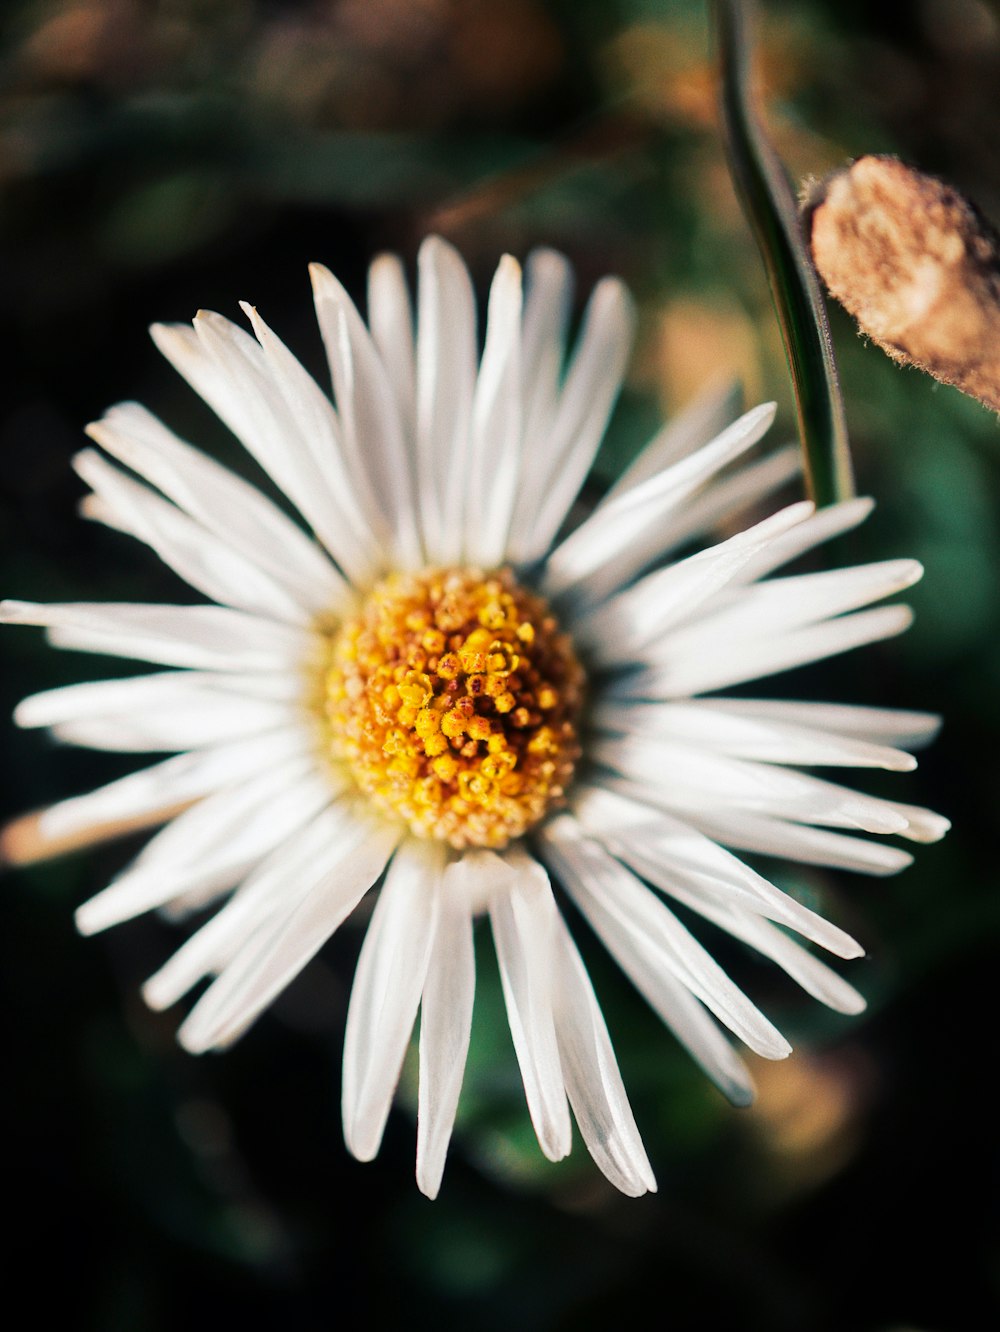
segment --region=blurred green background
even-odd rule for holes
[[[580,929],[661,1190],[632,1202],[605,1185],[580,1145],[560,1169],[543,1162],[532,1140],[488,948],[482,954],[472,1066],[441,1198],[430,1205],[413,1185],[414,1122],[399,1108],[376,1164],[353,1163],[339,1138],[339,1058],[344,1009],[359,934],[347,929],[233,1052],[195,1061],[173,1045],[176,1014],[150,1015],[136,991],[182,936],[153,918],[85,943],[74,934],[70,913],[135,852],[126,844],[5,876],[2,957],[11,1110],[3,1192],[16,1234],[8,1298],[22,1283],[35,1325],[104,1330],[432,1325],[497,1329],[599,1329],[655,1320],[673,1328],[782,1332],[981,1332],[1000,1314],[995,1101],[987,1090],[1000,900],[994,885],[1000,682],[1000,430],[994,415],[865,346],[839,310],[830,311],[861,490],[880,502],[866,528],[823,559],[918,556],[928,573],[912,595],[918,622],[906,638],[775,682],[775,692],[941,710],[947,727],[914,776],[868,785],[943,810],[956,829],[899,878],[884,881],[781,867],[782,880],[856,933],[870,952],[848,972],[871,1002],[861,1020],[830,1016],[731,940],[701,934],[798,1047],[787,1063],[755,1068],[761,1095],[753,1111],[731,1111]],[[792,435],[791,394],[761,266],[728,180],[716,120],[705,5],[686,0],[34,0],[10,0],[0,19],[0,303],[10,342],[0,370],[0,552],[3,593],[25,598],[179,600],[185,593],[149,553],[76,517],[81,487],[68,467],[86,422],[115,400],[134,397],[249,474],[226,434],[153,350],[145,326],[249,299],[318,374],[322,360],[304,270],[322,260],[361,298],[366,261],[384,247],[412,257],[427,230],[449,235],[468,257],[482,295],[499,253],[552,243],[572,256],[582,294],[605,271],[625,276],[642,306],[633,372],[599,464],[610,478],[668,414],[713,377],[738,373],[750,400],[780,400],[779,440]],[[900,8],[847,0],[772,0],[762,6],[759,59],[771,133],[795,180],[824,173],[854,154],[889,150],[950,179],[1000,220],[1000,12],[981,0],[925,0]],[[130,766],[118,757],[77,753],[7,728],[2,772],[5,817],[107,779]],[[27,691],[104,673],[107,662],[49,651],[36,631],[3,636],[3,714]]]

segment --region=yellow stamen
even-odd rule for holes
[[[322,694],[326,743],[331,761],[345,764],[362,791],[384,812],[401,819],[419,836],[443,840],[456,847],[501,847],[525,832],[561,800],[579,754],[577,727],[584,683],[583,671],[545,602],[519,586],[508,570],[487,576],[475,569],[432,570],[389,576],[372,590],[357,616],[327,633]]]

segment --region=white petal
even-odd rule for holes
[[[847,869],[880,876],[898,873],[913,863],[913,856],[902,849],[743,810],[730,809],[716,810],[705,809],[690,812],[687,816],[694,825],[726,846],[790,859],[804,863]]]
[[[711,1015],[685,986],[668,972],[662,970],[653,955],[634,956],[623,968],[639,991],[724,1096],[733,1106],[746,1107],[753,1102],[755,1094],[754,1082],[746,1065]]]
[[[855,610],[914,585],[923,575],[922,566],[914,560],[897,560],[776,580],[721,595],[722,607],[675,633],[661,648],[667,661],[708,652],[714,647],[739,640],[751,644],[757,639],[772,637]]]
[[[801,449],[796,445],[790,445],[733,469],[729,474],[718,476],[710,484],[684,504],[681,510],[671,516],[669,531],[664,533],[664,541],[658,558],[664,557],[696,538],[703,538],[707,532],[724,535],[733,530],[734,521],[745,512],[756,513],[761,505],[772,493],[799,476],[801,469]]]
[[[153,483],[182,509],[268,573],[317,612],[333,609],[343,595],[343,582],[317,546],[273,504],[250,485],[173,434],[141,406],[132,402],[113,407],[101,421],[88,426],[88,433],[111,454]]]
[[[69,798],[50,807],[41,817],[42,829],[47,837],[56,838],[96,825],[128,820],[162,810],[167,818],[175,806],[204,796],[212,791],[245,779],[254,773],[308,751],[309,741],[297,733],[278,732],[205,750],[177,755],[80,796]]]
[[[683,885],[675,885],[672,890],[674,896],[780,966],[809,993],[823,1003],[839,1012],[855,1015],[866,1007],[864,997],[835,972],[775,926],[760,917],[729,906],[707,902],[703,895],[687,891]]]
[[[416,381],[414,317],[403,266],[396,255],[384,254],[377,257],[370,266],[368,277],[368,320],[373,340],[385,368],[387,380],[393,391],[406,439],[415,442],[416,416]]]
[[[602,504],[656,475],[695,452],[718,436],[739,415],[743,389],[737,380],[711,385],[690,402],[678,416],[666,424],[645,447],[609,490]]]
[[[630,580],[662,551],[665,535],[669,538],[669,518],[698,489],[719,470],[755,444],[769,428],[775,413],[775,404],[764,404],[743,416],[714,441],[672,467],[609,501],[581,524],[551,555],[545,569],[544,590],[553,597],[574,587],[587,604],[593,604]]]
[[[891,802],[892,809],[907,820],[907,826],[899,834],[910,840],[922,843],[934,843],[944,837],[951,827],[950,820],[928,809],[898,802]]]
[[[234,886],[276,845],[311,819],[331,798],[324,783],[312,776],[308,764],[300,760],[277,765],[233,787],[218,791],[178,814],[144,849],[129,868],[78,909],[75,920],[80,933],[89,935],[168,903],[183,893],[211,897]]]
[[[672,663],[649,666],[609,685],[609,693],[622,698],[650,699],[675,698],[717,690],[778,673],[900,634],[910,627],[913,617],[911,609],[901,604],[862,611],[764,639],[746,639],[735,651],[730,643],[725,651],[708,654],[690,647]]]
[[[419,1057],[420,1062],[416,1173],[419,1188],[432,1200],[439,1191],[465,1069],[470,1039],[475,981],[475,963],[467,867],[462,856],[446,868],[441,885],[437,931],[427,971],[421,1003]]]
[[[326,470],[314,453],[310,442],[303,437],[299,422],[261,345],[235,324],[217,313],[201,310],[192,324],[196,339],[214,371],[215,380],[221,387],[224,402],[236,405],[236,418],[227,422],[256,459],[294,503],[321,536],[328,525],[327,506],[332,498]]]
[[[153,324],[149,331],[158,349],[178,372],[256,457],[258,432],[254,423],[252,410],[241,399],[240,393],[199,338],[195,329],[185,324]],[[266,472],[281,484],[279,476],[271,471],[271,467],[262,463]]]
[[[469,563],[488,569],[502,563],[521,471],[522,424],[521,351],[521,319],[522,301],[520,265],[507,255],[501,260],[490,292],[485,344],[473,402],[470,457],[468,462],[465,517],[464,558]]]
[[[563,884],[621,966],[631,974],[626,960],[631,953],[658,963],[657,970],[667,970],[746,1043],[765,1058],[785,1058],[791,1049],[786,1040],[747,998],[654,893],[594,841],[584,837],[571,817],[562,814],[545,825],[541,834],[546,859],[555,864]]]
[[[620,389],[633,336],[635,316],[632,301],[622,284],[606,277],[593,290],[555,414],[544,436],[532,434],[526,439],[523,483],[512,525],[508,555],[515,562],[530,563],[544,555],[563,522],[590,469]]]
[[[345,1029],[342,1104],[345,1141],[350,1151],[360,1160],[371,1160],[378,1151],[419,1005],[437,929],[444,851],[440,844],[413,841],[403,842],[393,861],[375,907],[357,963]]]
[[[123,714],[55,725],[52,729],[54,736],[65,743],[87,748],[129,753],[176,752],[203,748],[247,736],[300,724],[300,719],[286,707],[259,701],[252,702],[235,699],[228,705],[219,705],[206,697],[171,715],[152,716]]]
[[[745,715],[741,709],[721,709],[712,702],[693,700],[686,702],[653,704],[609,701],[597,704],[590,713],[589,722],[602,730],[669,740],[675,739],[710,752],[783,765],[876,767],[894,771],[913,771],[917,762],[905,752],[853,736],[842,736],[788,722],[763,719],[753,714]]]
[[[322,265],[310,265],[317,316],[333,379],[345,454],[356,461],[356,470],[366,469],[369,492],[384,516],[385,539],[397,565],[409,568],[421,567],[425,559],[417,527],[415,504],[415,477],[397,405],[383,365],[365,325],[342,285]]]
[[[172,1005],[204,977],[222,971],[262,928],[278,928],[313,879],[333,872],[357,843],[359,835],[357,823],[346,804],[327,806],[306,826],[278,844],[229,899],[143,986],[143,996],[152,1009],[162,1010]]]
[[[854,529],[867,519],[874,507],[874,501],[868,498],[857,498],[819,508],[810,522],[785,537],[784,541],[758,556],[746,569],[744,576],[747,581],[757,580],[808,551],[825,542]]]
[[[791,506],[729,539],[645,577],[625,591],[615,594],[577,624],[571,621],[575,637],[586,643],[594,659],[601,664],[631,664],[649,650],[651,644],[665,643],[665,652],[670,650],[669,631],[676,631],[677,624],[698,613],[704,602],[732,582],[749,559],[813,513],[815,507],[808,501]]]
[[[453,564],[460,555],[463,532],[461,518],[466,488],[468,446],[476,371],[476,317],[474,293],[466,266],[453,247],[436,236],[423,242],[418,257],[417,393],[417,464],[418,490],[425,547],[431,563]]]
[[[548,439],[558,409],[559,389],[573,289],[573,270],[565,257],[552,250],[543,248],[532,251],[527,260],[522,329],[522,373],[524,408],[524,438],[526,450],[542,449]]]
[[[582,785],[573,803],[580,824],[613,854],[669,894],[678,875],[697,886],[699,891],[741,910],[747,908],[790,927],[841,957],[862,956],[863,950],[849,935],[788,895],[686,822],[650,808],[638,799],[626,799],[616,791]]]
[[[606,939],[606,944],[632,982],[724,1095],[735,1105],[746,1106],[753,1100],[754,1088],[748,1070],[712,1017],[686,987],[661,965],[654,949],[633,949],[626,945],[618,948]]]
[[[284,838],[311,820],[315,814],[340,796],[346,781],[318,768],[313,754],[307,750],[260,764],[258,756],[249,756],[244,745],[235,755],[246,765],[234,780],[177,815],[145,844],[123,877],[173,879],[179,884],[198,875],[202,868],[219,858],[226,860],[237,858],[254,862]]]
[[[170,568],[197,590],[218,603],[271,618],[307,625],[312,617],[308,604],[300,601],[251,561],[164,499],[108,463],[93,449],[75,455],[74,470],[95,490],[95,495],[110,511],[111,525],[147,543]],[[107,521],[105,514],[99,510],[98,520]]]
[[[569,1100],[586,1145],[596,1163],[613,1185],[628,1196],[635,1197],[656,1190],[656,1183],[630,1107],[604,1020],[582,961],[561,918],[557,919],[554,935],[555,955],[555,994],[554,1009],[560,1060]]]
[[[311,457],[324,480],[320,506],[310,510],[324,544],[355,585],[369,581],[382,568],[384,557],[382,550],[383,520],[377,501],[371,496],[364,469],[352,453],[333,406],[326,394],[250,304],[241,303],[242,309],[250,321],[272,375],[273,382],[285,405],[284,428],[295,433],[307,457]]]
[[[295,679],[281,676],[240,677],[211,672],[169,671],[160,673],[62,686],[27,697],[15,708],[14,721],[20,727],[31,728],[105,718],[120,713],[134,718],[141,713],[156,719],[199,707],[217,704],[223,717],[230,717],[232,707],[277,706],[285,717],[294,715],[288,704],[295,702],[301,687]]]
[[[488,852],[477,852],[473,871],[489,881],[490,901],[489,911],[510,1029],[523,1080],[529,1111],[542,1151],[552,1161],[568,1156],[571,1145],[571,1127],[554,1025],[552,974],[556,909],[546,873],[538,863],[516,854],[510,863]]]
[[[324,540],[337,545],[338,538],[336,516],[340,510],[330,480],[330,469],[321,465],[305,436],[262,347],[240,328],[216,313],[201,311],[194,322],[194,328],[156,325],[151,331],[158,347],[218,414]]]
[[[305,895],[279,924],[257,936],[233,961],[206,992],[177,1033],[180,1042],[194,1054],[229,1042],[244,1031],[315,955],[380,876],[398,839],[398,832],[383,825],[368,827],[359,822],[359,842],[349,848],[333,870],[317,865],[309,869]]]
[[[127,603],[79,603],[43,605],[8,600],[0,605],[1,623],[49,626],[54,644],[175,666],[208,669],[259,671],[284,670],[297,673],[311,646],[313,636],[305,630],[224,607],[151,605]]]
[[[704,752],[694,746],[648,737],[600,737],[596,737],[587,751],[591,758],[607,765],[633,784],[648,787],[648,801],[662,807],[683,810],[729,805],[806,822],[886,834],[902,832],[908,823],[895,804],[796,771]]]
[[[713,709],[760,719],[766,722],[786,723],[837,735],[863,738],[907,749],[919,748],[933,740],[942,725],[940,716],[929,713],[843,704],[779,701],[756,699],[717,699],[710,702]]]
[[[42,724],[52,726],[55,735],[65,743],[122,752],[178,751],[202,748],[276,729],[301,727],[304,721],[297,706],[266,699],[242,697],[234,693],[206,688],[186,687],[182,673],[170,680],[158,677],[159,689],[149,683],[150,677],[100,682],[90,694],[90,714],[61,721],[54,717],[51,696],[37,695],[27,700],[15,711],[15,720],[22,725],[40,724],[31,717],[48,716]],[[83,711],[80,700],[72,697],[73,686],[51,693],[69,698],[68,709],[71,714]]]

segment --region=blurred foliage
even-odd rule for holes
[[[785,881],[861,936],[871,953],[850,972],[872,1004],[861,1021],[830,1016],[729,939],[708,942],[800,1047],[788,1064],[758,1068],[759,1107],[730,1111],[575,920],[661,1187],[639,1203],[614,1196],[580,1148],[558,1170],[542,1162],[529,1129],[489,948],[482,948],[472,1064],[442,1197],[430,1206],[412,1186],[413,1120],[397,1111],[377,1163],[357,1166],[339,1143],[339,1043],[359,931],[345,930],[241,1045],[221,1059],[194,1060],[174,1048],[175,1015],[148,1014],[136,988],[177,942],[173,927],[148,919],[87,944],[74,936],[70,912],[135,852],[125,845],[7,877],[3,972],[18,1119],[6,1167],[34,1318],[87,1329],[439,1324],[488,1328],[602,1328],[646,1320],[651,1306],[675,1327],[800,1332],[984,1329],[997,1317],[996,1117],[979,1080],[1000,913],[993,872],[998,778],[986,761],[1000,731],[999,434],[994,416],[867,348],[836,309],[831,314],[860,491],[878,497],[877,516],[830,559],[915,555],[928,565],[908,638],[796,674],[781,692],[940,709],[948,724],[902,797],[942,808],[957,829],[898,880],[874,881],[784,867]],[[117,398],[137,397],[238,468],[250,466],[144,339],[145,325],[250,298],[318,374],[322,359],[307,299],[306,262],[326,261],[360,297],[367,259],[386,246],[412,260],[420,236],[436,227],[463,248],[483,291],[498,252],[554,243],[573,258],[582,295],[607,270],[625,275],[642,305],[631,381],[598,464],[611,478],[655,427],[709,379],[738,373],[751,399],[776,396],[791,434],[791,392],[763,273],[727,176],[716,119],[704,4],[683,0],[10,0],[0,18],[0,300],[11,343],[3,364],[0,554],[5,592],[36,598],[178,599],[184,591],[146,552],[75,517],[79,487],[68,466],[83,424]],[[902,9],[843,0],[772,0],[762,5],[760,77],[773,140],[794,178],[818,175],[860,152],[893,151],[951,179],[1000,220],[1000,140],[995,132],[1000,20],[985,0],[924,0]],[[3,808],[15,812],[107,779],[129,766],[118,757],[76,753],[8,731]],[[4,636],[3,700],[104,670],[100,660],[50,653],[37,634]]]

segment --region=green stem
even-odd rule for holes
[[[796,403],[806,485],[809,495],[819,507],[850,497],[854,491],[846,424],[824,302],[802,234],[796,204],[783,167],[761,128],[754,107],[750,84],[750,28],[746,4],[739,0],[714,0],[714,23],[721,75],[721,104],[732,176],[765,264],[789,366]]]

